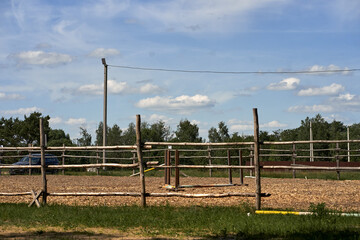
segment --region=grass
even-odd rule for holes
[[[187,207],[159,206],[151,206],[144,209],[137,206],[110,207],[104,206],[97,207],[87,206],[83,207],[77,206],[51,205],[40,208],[29,208],[24,204],[0,204],[0,227],[7,227],[12,226],[35,230],[41,233],[45,231],[46,227],[57,227],[64,230],[74,230],[86,233],[86,229],[97,228],[115,229],[124,233],[135,233],[141,236],[154,237],[158,236],[173,237],[198,237],[214,239],[222,238],[243,239],[360,239],[360,222],[358,217],[344,217],[329,215],[325,205],[312,206],[312,210],[319,214],[308,216],[278,215],[253,215],[254,210],[247,203],[238,206],[228,207],[201,207],[197,206]]]

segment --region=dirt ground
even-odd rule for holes
[[[270,197],[262,198],[262,208],[269,208],[302,210],[307,210],[312,202],[315,204],[325,202],[327,207],[344,211],[360,211],[360,180],[339,180],[293,179],[284,179],[262,178],[261,181],[263,193],[271,193]],[[140,181],[138,177],[88,176],[72,176],[50,175],[48,178],[48,192],[140,192]],[[255,201],[255,198],[246,197],[208,198],[154,197],[147,197],[147,205],[160,205],[167,204],[179,206],[200,205],[236,205],[247,202],[253,205]],[[48,196],[48,203],[64,204],[71,205],[101,205],[114,206],[140,204],[140,197],[107,196],[91,197],[84,196],[76,197],[62,197]],[[41,176],[0,176],[0,192],[4,193],[23,192],[28,192],[32,189],[36,191],[41,188]],[[181,193],[229,193],[242,192],[255,193],[255,179],[251,178],[244,179],[246,185],[225,187],[188,188],[181,189]],[[228,183],[228,178],[211,178],[183,177],[179,180],[181,185],[200,184],[224,184]],[[146,177],[146,192],[168,192],[162,187],[165,179],[155,177]],[[31,196],[0,196],[0,202],[21,203],[19,202],[30,203],[32,199]],[[239,179],[234,179],[232,183],[239,184]]]

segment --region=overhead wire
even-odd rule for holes
[[[178,69],[156,68],[140,67],[134,66],[114,65],[108,64],[107,66],[118,68],[137,70],[150,71],[176,72],[185,73],[197,73],[218,74],[311,74],[332,73],[344,73],[351,72],[360,71],[360,68],[344,69],[322,70],[311,70],[289,71],[224,71],[202,70],[192,70]]]

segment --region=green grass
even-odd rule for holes
[[[355,217],[343,217],[328,215],[328,210],[322,205],[312,206],[313,210],[321,214],[309,216],[275,215],[255,215],[252,208],[247,204],[231,207],[202,207],[196,206],[188,207],[154,206],[143,208],[136,206],[109,207],[105,206],[97,207],[84,206],[86,207],[74,206],[52,205],[39,208],[29,208],[24,204],[0,204],[0,227],[15,226],[27,229],[34,228],[40,231],[47,227],[59,227],[65,230],[72,230],[86,232],[86,228],[105,228],[116,229],[126,233],[137,229],[140,235],[153,237],[160,236],[177,237],[188,237],[248,239],[360,239],[360,219]],[[251,211],[250,217],[246,214]]]

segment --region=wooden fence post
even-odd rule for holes
[[[179,164],[179,153],[178,149],[176,149],[175,154],[175,168],[176,166],[175,171],[175,188],[177,189],[179,186],[180,181],[179,176],[179,172],[180,174],[178,166]]]
[[[65,165],[65,144],[63,144],[62,160],[62,165]],[[65,169],[63,167],[62,171],[62,175],[66,174],[65,173]]]
[[[169,185],[171,184],[171,170],[170,168],[166,168],[167,174],[167,180],[166,180]],[[171,150],[168,150],[167,159],[167,166],[170,166],[171,164]]]
[[[296,163],[296,146],[297,145],[293,144],[292,151],[292,164],[295,165]],[[291,171],[293,172],[293,178],[296,178],[296,170]]]
[[[244,184],[243,177],[243,169],[241,169],[239,170],[240,180],[240,184],[242,185]],[[239,166],[242,166],[242,160],[243,162],[242,157],[242,151],[240,148],[239,153]]]
[[[165,150],[164,153],[164,166],[167,166],[168,156],[168,151],[170,150]],[[165,185],[168,184],[167,181],[168,177],[167,179],[167,175],[168,171],[167,173],[167,168],[164,168],[164,183]]]
[[[141,193],[141,205],[142,207],[146,207],[146,199],[145,180],[144,167],[144,163],[142,155],[142,151],[141,132],[140,128],[141,124],[141,120],[140,115],[136,115],[136,138],[137,154],[138,158],[140,175]]]
[[[29,150],[29,166],[33,165],[32,164],[32,157],[31,150]],[[33,169],[29,168],[29,175],[32,175],[32,170]],[[28,147],[32,147],[32,144],[28,144]]]
[[[40,139],[41,157],[41,167],[42,185],[42,202],[45,206],[47,202],[47,186],[46,171],[45,152],[45,135],[44,131],[43,118],[40,118]]]
[[[212,165],[211,152],[210,146],[209,145],[207,151],[208,149],[208,161],[210,166]],[[210,167],[209,171],[209,177],[212,177],[212,170]]]
[[[335,157],[336,163],[336,167],[340,167],[339,154],[339,149],[340,151],[339,147],[339,143],[337,141],[336,146],[336,153]],[[336,171],[337,173],[337,180],[340,180],[340,171]]]
[[[230,151],[228,148],[227,152],[227,156],[228,166],[231,166],[231,158]],[[228,170],[229,184],[232,184],[232,170],[230,167]]]
[[[261,208],[261,191],[260,172],[260,166],[259,151],[260,147],[259,138],[259,128],[258,117],[257,108],[253,108],[254,126],[254,161],[255,169],[256,189],[256,210],[260,210]]]
[[[254,150],[254,146],[252,144],[250,147],[251,151],[250,149],[250,164],[249,162],[250,166],[253,166],[254,165],[253,158],[254,151],[252,150]],[[250,169],[249,173],[249,177],[250,175],[252,178],[253,174],[253,169]]]

